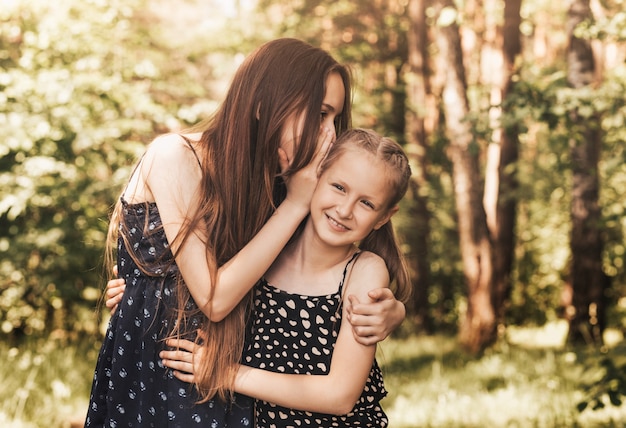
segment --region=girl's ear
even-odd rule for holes
[[[282,148],[280,147],[278,148],[279,162],[281,173],[283,173],[288,169],[290,164],[290,159],[289,161],[286,151]]]
[[[375,224],[374,229],[374,230],[378,230],[379,229],[388,222],[395,213],[399,211],[399,207],[400,206],[396,205],[394,207],[390,208],[380,220]]]

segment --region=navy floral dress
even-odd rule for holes
[[[337,293],[324,296],[310,296],[288,293],[270,285],[266,280],[262,279],[255,287],[254,315],[248,333],[247,344],[244,350],[243,364],[279,373],[321,375],[329,373],[334,348],[341,325],[343,285],[348,267],[358,253],[346,265]],[[256,426],[260,428],[296,427],[300,428],[363,427],[387,427],[387,417],[379,402],[387,395],[381,370],[375,360],[360,398],[350,413],[340,416],[293,410],[260,400],[256,400]]]
[[[190,384],[178,380],[161,363],[159,352],[164,349],[163,339],[171,332],[177,300],[176,295],[176,276],[179,270],[174,263],[155,203],[129,204],[122,199],[124,229],[127,243],[120,237],[118,244],[118,265],[120,277],[126,279],[126,287],[123,298],[109,324],[96,366],[85,427],[199,427],[210,428],[233,427],[253,427],[253,406],[249,398],[238,395],[234,403],[225,403],[215,400],[197,405],[198,395],[196,389]],[[190,320],[187,331],[191,332],[185,337],[193,339],[193,333],[201,324],[204,315],[200,314]],[[132,254],[142,259],[142,266],[148,266],[150,273],[143,272],[131,256],[127,245],[132,246]],[[192,299],[187,309],[197,308]]]

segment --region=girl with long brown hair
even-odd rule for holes
[[[113,213],[110,230],[117,243],[117,253],[109,252],[111,261],[115,256],[120,276],[127,286],[109,325],[95,371],[86,426],[193,426],[248,426],[252,414],[246,399],[233,400],[233,387],[243,347],[244,331],[251,305],[251,289],[271,265],[309,211],[310,198],[317,183],[317,168],[335,137],[350,126],[350,82],[348,72],[326,52],[296,39],[279,39],[262,45],[245,60],[235,75],[222,105],[208,121],[189,133],[163,135],[152,142],[135,169]],[[197,372],[199,389],[189,388],[161,365],[158,355],[168,337],[195,339],[199,329],[206,358]],[[378,292],[387,302],[386,327],[396,325],[404,315],[404,306],[382,292]]]

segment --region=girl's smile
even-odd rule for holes
[[[343,231],[347,231],[351,229],[339,222],[329,214],[325,214],[331,226],[340,232]]]
[[[388,199],[390,183],[387,177],[387,167],[384,163],[377,160],[372,154],[358,150],[348,150],[345,154],[341,155],[322,175],[313,196],[311,206],[311,226],[322,241],[332,246],[351,245],[365,238],[372,230],[377,229],[387,222],[395,211],[392,207],[388,207]]]

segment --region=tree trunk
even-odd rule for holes
[[[570,150],[573,172],[573,182],[571,212],[572,227],[570,240],[571,254],[571,275],[573,315],[570,319],[568,342],[602,344],[602,335],[605,325],[605,303],[604,298],[608,281],[602,270],[602,258],[603,245],[600,226],[599,189],[598,167],[601,147],[601,134],[598,117],[582,117],[576,109],[569,112],[570,137]],[[567,62],[567,82],[574,88],[581,88],[594,84],[595,63],[590,42],[575,36],[574,30],[578,24],[592,17],[589,0],[574,0],[568,11],[568,26],[569,42]]]
[[[453,179],[459,231],[460,247],[463,264],[464,276],[468,291],[467,308],[459,329],[459,341],[468,352],[477,353],[483,350],[495,340],[496,336],[494,309],[491,302],[492,278],[492,251],[482,198],[483,196],[478,158],[478,149],[473,140],[471,125],[465,120],[469,111],[465,73],[458,25],[454,22],[443,22],[442,14],[438,14],[439,22],[437,41],[444,64],[445,82],[443,93],[443,100],[446,126],[450,143],[447,153],[453,165]],[[449,13],[456,10],[451,0],[439,0],[440,10],[446,10],[446,18],[450,17]]]
[[[427,134],[425,126],[426,106],[428,90],[428,82],[426,62],[427,58],[427,31],[425,11],[425,0],[409,0],[408,11],[410,26],[407,36],[408,46],[408,69],[405,75],[408,106],[406,116],[407,138],[407,150],[412,162],[413,174],[410,189],[410,195],[412,202],[410,209],[410,216],[413,221],[413,226],[410,233],[410,245],[411,249],[408,259],[411,269],[414,274],[413,284],[414,288],[411,311],[418,326],[427,333],[432,333],[433,327],[428,312],[429,307],[428,298],[430,282],[429,252],[430,214],[427,207],[427,188],[428,184],[427,167]]]
[[[493,220],[488,222],[494,245],[494,269],[492,302],[496,312],[496,321],[498,325],[505,325],[506,306],[511,292],[511,274],[514,257],[517,198],[516,192],[518,185],[516,174],[516,164],[518,159],[519,129],[515,124],[508,126],[503,125],[501,120],[494,137],[495,144],[491,144],[491,153],[497,156],[497,164],[495,178],[496,182],[492,207],[485,210],[493,213]],[[506,115],[510,109],[506,102],[508,95],[514,90],[515,61],[521,50],[521,44],[519,27],[521,22],[520,9],[522,0],[511,0],[504,3],[504,26],[497,31],[502,61],[502,75],[497,87],[499,100],[501,107],[497,113],[500,119],[502,115]]]

